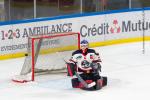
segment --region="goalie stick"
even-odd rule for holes
[[[94,82],[87,84],[79,74],[75,71],[75,74],[78,79],[82,84],[85,88],[90,88],[96,85],[96,82]],[[63,58],[62,58],[67,65],[68,62]],[[55,52],[59,55],[57,56],[60,56],[59,52]]]
[[[75,74],[84,87],[89,88],[90,88],[96,85],[96,84],[97,83],[93,82],[89,84],[86,83],[82,78],[81,76],[80,78],[80,76],[76,71]]]
[[[79,74],[75,71],[75,74],[78,79],[82,84],[84,87],[89,88],[90,88],[96,85],[96,84],[97,83],[93,82],[89,84],[87,84]],[[68,62],[63,59],[66,63],[67,65],[67,63]]]

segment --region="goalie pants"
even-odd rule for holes
[[[82,80],[87,80],[98,81],[96,80],[101,79],[101,76],[99,74],[95,73],[83,73],[79,75],[84,79]]]

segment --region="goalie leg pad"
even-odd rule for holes
[[[76,69],[75,71],[76,65],[72,63],[67,63],[67,74],[68,76],[72,76],[76,74],[75,73]]]
[[[103,80],[103,84],[101,85],[106,86],[107,84],[107,77],[103,76],[102,78]]]
[[[100,90],[102,88],[103,84],[103,80],[102,79],[98,79],[96,82],[95,90],[96,88],[96,90]]]
[[[75,88],[80,88],[80,83],[78,79],[79,78],[74,78],[70,81],[72,82],[72,87]]]

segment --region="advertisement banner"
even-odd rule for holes
[[[58,33],[67,32],[79,32],[80,34],[81,39],[87,39],[91,44],[98,43],[106,42],[105,45],[107,45],[107,41],[114,42],[112,41],[117,41],[117,40],[121,42],[121,40],[137,38],[142,38],[143,34],[146,36],[150,36],[149,34],[150,32],[150,10],[143,11],[139,10],[140,11],[131,11],[118,13],[94,14],[89,15],[85,16],[76,17],[72,16],[71,18],[67,18],[55,19],[39,21],[34,21],[34,19],[30,21],[25,23],[21,23],[5,25],[1,25],[0,28],[0,33],[1,31],[0,38],[0,59],[6,58],[4,56],[8,55],[8,59],[10,54],[15,54],[12,56],[16,57],[20,55],[16,55],[18,54],[22,54],[20,56],[24,56],[22,55],[27,52],[27,48],[28,44],[27,45],[28,37],[29,35],[48,34]],[[98,44],[100,45],[92,45],[95,46],[99,46],[103,44]]]

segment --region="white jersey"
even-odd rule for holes
[[[80,51],[82,50],[78,50],[73,53],[71,60],[75,62],[76,62],[78,68],[80,68],[82,70],[91,70],[92,68],[91,69],[90,64],[94,61],[100,60],[99,54],[98,56],[95,51],[96,50],[90,49],[88,49],[86,54],[84,54]]]

